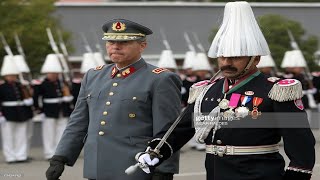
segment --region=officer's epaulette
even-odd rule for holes
[[[155,68],[157,69],[153,69],[152,72],[156,74],[159,74],[166,71],[170,71],[168,69],[164,68]]]
[[[106,65],[101,65],[96,67],[95,66],[94,71],[97,71],[103,69],[103,67]]]
[[[273,82],[275,82],[275,83],[270,91],[268,95],[270,99],[280,102],[291,101],[296,100],[302,98],[303,94],[302,93],[302,86],[300,81],[295,79],[285,79],[279,80],[279,78]],[[268,81],[272,82],[269,77],[268,80]]]
[[[195,101],[202,92],[206,86],[207,87],[209,85],[214,84],[218,81],[224,77],[219,77],[221,78],[218,78],[212,81],[208,80],[201,81],[194,84],[190,87],[188,100],[188,104],[191,104],[195,102]]]
[[[36,85],[40,85],[43,81],[40,79],[34,79],[31,81],[31,85],[36,86]]]

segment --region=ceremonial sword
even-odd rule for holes
[[[189,103],[188,105],[176,119],[165,134],[161,139],[157,146],[153,149],[147,148],[146,152],[150,154],[150,157],[151,159],[156,158],[160,158],[163,156],[160,154],[160,150],[163,145],[171,134],[172,132],[184,116],[186,113],[189,106]],[[128,175],[132,174],[140,167],[146,167],[146,165],[139,162],[137,162],[137,163],[129,167],[125,170],[125,173]],[[217,71],[210,80],[209,82],[210,82],[214,81],[216,77],[220,74],[221,70]]]

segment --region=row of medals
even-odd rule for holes
[[[229,106],[229,100],[228,100],[225,98],[219,101],[218,99],[219,104],[217,105],[221,108],[220,109],[224,110],[228,109],[228,110],[221,113],[223,117],[228,118],[243,118],[249,115],[250,111],[248,107],[242,106],[235,108],[235,110],[233,110],[233,108]],[[253,119],[257,119],[258,115],[259,115],[262,113],[258,111],[257,107],[254,107],[251,113]]]

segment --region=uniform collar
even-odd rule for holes
[[[230,79],[225,78],[223,87],[222,92],[222,93],[226,93],[229,94],[233,92],[247,83],[252,80],[252,79],[260,74],[260,73],[261,72],[256,69],[253,70],[244,76],[239,79],[235,80],[231,80],[234,81],[233,84],[230,84]]]
[[[111,72],[111,78],[113,78],[117,76],[117,77],[121,78],[125,78],[132,74],[138,70],[145,65],[146,65],[146,63],[143,58],[140,58],[139,60],[132,64],[126,67],[119,69],[114,65]],[[118,75],[119,74],[121,75]]]

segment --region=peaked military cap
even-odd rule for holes
[[[105,23],[102,28],[105,33],[104,32],[103,40],[118,41],[123,41],[138,40],[146,37],[146,35],[149,35],[153,33],[150,29],[144,26],[129,20],[123,19],[114,19]]]

